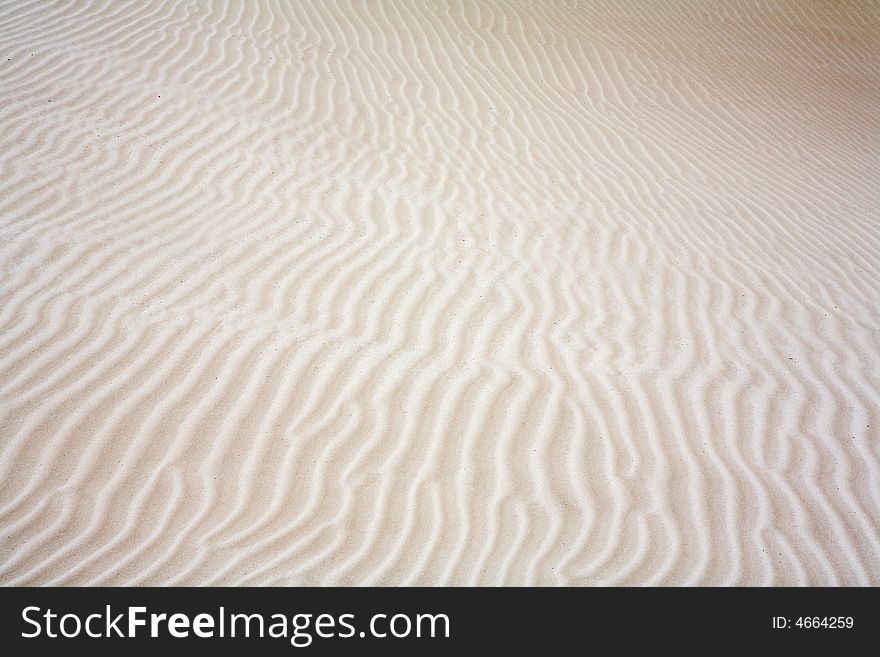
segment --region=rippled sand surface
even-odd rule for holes
[[[152,2],[7,0],[0,11],[0,584],[547,584],[880,585],[880,4],[869,2]]]

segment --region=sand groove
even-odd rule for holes
[[[477,2],[13,1],[0,2],[0,575],[3,584],[744,584],[879,585],[880,563],[880,7],[875,3]]]

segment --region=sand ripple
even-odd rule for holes
[[[7,584],[880,584],[880,7],[876,3],[444,2],[152,2],[7,0],[0,9],[0,582]]]

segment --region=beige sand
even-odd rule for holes
[[[863,2],[229,2],[6,1],[0,10],[0,582],[7,584],[880,584],[880,4]]]

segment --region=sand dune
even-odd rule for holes
[[[5,585],[235,584],[880,585],[880,4],[864,2],[151,2],[7,0],[0,5],[0,578]]]

